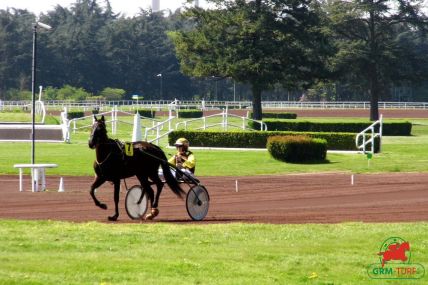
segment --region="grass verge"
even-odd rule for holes
[[[353,223],[326,225],[313,224],[299,225],[225,224],[208,225],[136,224],[118,225],[112,224],[84,223],[80,224],[49,221],[4,221],[0,222],[0,284],[362,284],[381,283],[368,277],[366,270],[368,265],[379,262],[378,252],[383,241],[392,236],[398,236],[410,242],[412,262],[428,266],[428,242],[426,238],[428,223],[369,224]],[[427,277],[412,284],[427,284]],[[387,284],[403,284],[392,281]]]
[[[242,151],[194,150],[197,161],[197,176],[240,176],[270,174],[346,171],[357,173],[395,172],[428,172],[428,120],[418,119],[413,128],[413,136],[405,137],[383,137],[382,152],[374,156],[369,163],[363,154],[327,154],[327,163],[317,163],[297,164],[280,162],[272,158],[267,151],[258,152]],[[49,169],[46,174],[69,175],[93,175],[92,165],[95,158],[95,152],[88,148],[87,142],[89,135],[89,130],[83,130],[72,135],[72,144],[58,143],[36,143],[36,163],[55,163],[60,166],[55,169]],[[0,166],[0,173],[7,174],[16,174],[17,170],[12,167],[17,163],[29,163],[31,158],[31,143],[0,143],[0,154],[3,162]],[[111,137],[126,141],[131,139],[129,129],[121,128],[117,135]],[[167,156],[171,155],[176,151],[173,149],[165,149]],[[166,146],[166,138],[160,144]]]

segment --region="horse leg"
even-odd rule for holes
[[[92,185],[91,184],[90,194],[95,203],[95,205],[105,210],[107,209],[107,205],[103,203],[102,203],[96,198],[95,193],[95,189],[96,189],[102,185],[106,180],[98,176],[96,176],[96,177]]]
[[[118,206],[119,202],[120,190],[120,180],[115,180],[114,183],[114,199],[115,209],[115,213],[113,216],[109,216],[108,219],[110,221],[115,221],[118,219],[119,215],[119,211]]]
[[[151,220],[158,215],[159,211],[158,212],[157,208],[154,208],[154,192],[147,178],[139,181],[143,183],[142,184],[143,188],[148,194],[150,201],[151,211],[150,213],[145,215],[144,219],[149,220]]]
[[[151,204],[151,211],[150,213],[146,215],[145,219],[153,220],[159,213],[158,204],[160,195],[162,191],[163,186],[163,182],[160,180],[158,176],[153,176],[151,177],[150,177],[155,184],[156,184],[157,188],[156,196],[154,200]]]
[[[157,188],[156,196],[154,201],[153,206],[154,208],[158,208],[159,199],[163,188],[164,184],[157,175],[156,176],[150,177],[155,184]]]

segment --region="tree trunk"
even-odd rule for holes
[[[377,73],[377,69],[375,65],[374,65],[369,68],[369,72],[368,73],[370,77],[369,79],[370,85],[370,120],[373,121],[377,121],[379,118],[379,112],[378,107],[379,95],[380,91],[378,77]]]
[[[374,91],[372,87],[371,93],[370,108],[370,120],[373,121],[377,121],[379,118],[379,114],[378,105],[379,95],[376,89]]]
[[[371,63],[368,69],[369,80],[370,88],[370,121],[377,121],[379,118],[378,103],[379,99],[379,95],[380,89],[379,90],[378,67],[377,63],[378,57],[378,47],[376,37],[375,11],[371,8],[370,12],[369,25],[369,35],[370,55]],[[370,0],[371,5],[373,5],[373,0]]]
[[[262,91],[260,87],[255,85],[252,85],[252,92],[253,98],[252,102],[253,108],[253,119],[256,120],[262,120],[262,114],[261,95]]]

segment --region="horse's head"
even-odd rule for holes
[[[400,247],[400,249],[404,250],[408,250],[406,251],[410,250],[410,247],[409,242],[405,241],[407,242],[403,242]]]
[[[106,125],[105,124],[105,119],[102,115],[101,119],[97,119],[97,118],[94,114],[94,121],[91,132],[90,137],[88,142],[89,148],[94,149],[98,143],[106,142],[108,140],[107,133]]]

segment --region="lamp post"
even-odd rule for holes
[[[160,78],[160,98],[162,101],[163,97],[163,84],[162,80],[163,82],[163,77],[162,73],[158,73],[160,74],[156,74],[158,75],[156,76]]]
[[[31,163],[34,164],[35,162],[35,96],[36,74],[37,52],[37,29],[40,27],[45,29],[48,30],[53,29],[48,25],[41,22],[35,22],[37,23],[33,23],[33,40],[32,63],[32,130],[31,139],[32,143],[31,154]]]
[[[236,100],[236,83],[234,79],[233,84],[233,102],[237,101]]]

